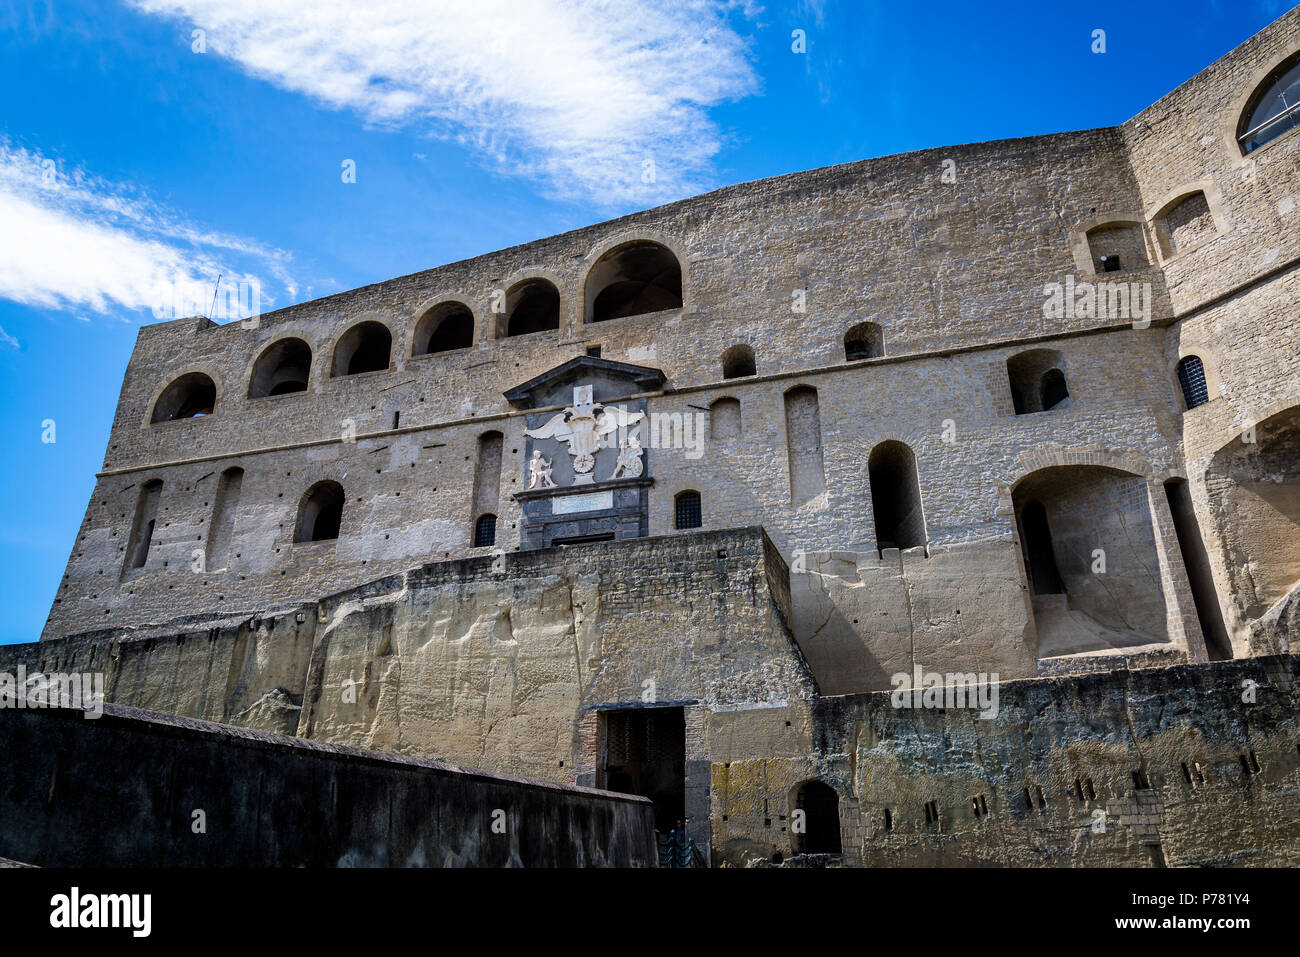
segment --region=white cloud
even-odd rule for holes
[[[709,106],[755,92],[758,82],[749,64],[745,43],[725,19],[734,5],[721,0],[680,0],[670,3],[605,0],[453,0],[420,3],[409,0],[277,0],[131,0],[142,11],[183,19],[205,31],[207,51],[235,61],[248,73],[336,108],[353,109],[374,124],[417,127],[471,147],[507,172],[540,179],[556,194],[611,204],[673,198],[703,188],[723,140],[707,113]],[[653,161],[653,181],[646,183],[647,161]]]
[[[274,298],[265,276],[292,297],[297,290],[286,269],[287,255],[237,237],[203,230],[184,222],[128,185],[110,183],[82,171],[63,168],[56,161],[0,140],[0,297],[25,304],[60,309],[87,307],[101,314],[115,308],[131,310],[182,307],[189,291],[211,290],[217,275],[225,276],[221,283],[258,282],[263,308]],[[184,314],[207,313],[207,304],[184,310]],[[157,318],[176,318],[170,313],[155,311]]]
[[[0,344],[16,349],[20,349],[20,344],[17,339],[10,335],[0,326]]]

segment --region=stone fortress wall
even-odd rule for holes
[[[1289,652],[1300,614],[1300,338],[1295,334],[1300,233],[1300,135],[1292,131],[1244,157],[1236,139],[1242,111],[1270,71],[1300,51],[1300,11],[1291,12],[1128,122],[1108,129],[926,150],[744,184],[584,229],[222,326],[190,318],[142,328],[127,371],[105,461],[41,641],[98,657],[160,635],[258,631],[252,623],[301,615],[290,651],[264,639],[252,660],[231,653],[207,667],[257,675],[232,712],[228,682],[191,675],[176,696],[148,677],[126,703],[226,721],[252,707],[257,726],[492,766],[496,723],[436,723],[402,740],[397,725],[348,723],[313,711],[309,673],[334,674],[315,618],[344,615],[370,705],[382,714],[387,675],[418,667],[411,655],[438,634],[468,663],[474,643],[455,625],[483,596],[444,591],[388,639],[382,621],[355,626],[355,596],[407,590],[417,565],[492,560],[507,579],[549,560],[570,599],[538,598],[536,626],[566,646],[610,639],[617,619],[574,614],[580,579],[655,578],[655,564],[625,542],[499,555],[521,547],[531,418],[567,405],[521,406],[505,393],[578,357],[662,373],[662,386],[623,393],[651,414],[703,415],[702,449],[648,448],[648,538],[706,550],[728,529],[759,525],[787,573],[755,607],[779,606],[786,639],[762,646],[776,663],[794,655],[822,696],[878,693],[911,669],[995,673],[1003,680]],[[752,701],[685,705],[687,805],[697,836],[729,824],[737,842],[777,843],[718,817],[719,753],[783,711],[756,689]],[[539,746],[515,757],[532,774],[591,783],[608,728],[570,692],[501,714]],[[627,250],[652,242],[681,268],[681,306],[597,322],[595,305]],[[1045,313],[1048,288],[1119,282],[1147,308],[1141,315]],[[249,398],[266,384],[266,357],[295,337],[312,349],[305,392]],[[718,582],[695,583],[660,600],[655,626],[666,636],[695,632]],[[338,538],[299,542],[307,492],[328,479],[345,494]],[[559,292],[557,328],[509,336],[523,293],[544,278]],[[344,375],[360,323],[382,323],[392,340],[383,370]],[[468,308],[473,332],[464,348],[418,355],[451,301]],[[195,373],[216,386],[212,414],[153,422]],[[1177,370],[1187,356],[1201,360],[1207,401],[1189,409]],[[462,704],[481,721],[501,695],[470,680]],[[678,495],[699,492],[703,531],[677,528]],[[640,700],[618,664],[611,705]],[[476,522],[495,515],[496,544],[474,547]],[[799,681],[789,700],[827,702]],[[719,639],[693,661],[723,655],[732,647]],[[514,647],[488,627],[485,649]],[[747,349],[754,368],[727,368]],[[838,793],[862,797],[847,776]]]

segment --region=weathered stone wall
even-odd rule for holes
[[[395,866],[652,867],[658,865],[652,808],[647,799],[482,772],[109,705],[101,718],[88,720],[76,710],[0,710],[0,744],[8,760],[0,787],[0,857],[48,867],[316,867]]]
[[[1251,422],[1295,405],[1300,397],[1300,345],[1294,333],[1298,137],[1287,135],[1244,160],[1232,140],[1235,119],[1263,73],[1294,49],[1300,13],[1293,11],[1120,128],[907,153],[741,185],[551,238],[222,326],[191,318],[144,328],[128,368],[104,466],[44,633],[47,639],[110,626],[160,623],[200,609],[215,616],[304,603],[433,560],[470,556],[473,518],[496,507],[499,544],[518,548],[524,412],[509,409],[502,391],[599,345],[603,357],[662,368],[668,388],[647,398],[648,411],[691,413],[727,399],[721,436],[709,431],[701,459],[675,449],[651,451],[650,535],[673,531],[673,496],[685,487],[701,490],[706,529],[762,523],[789,561],[797,549],[867,552],[876,544],[865,458],[881,440],[903,441],[915,452],[928,542],[1015,542],[1016,528],[1005,494],[1044,455],[1115,464],[1150,482],[1186,475],[1202,530],[1213,539],[1218,518],[1200,480],[1211,457]],[[607,251],[635,238],[661,241],[683,265],[683,308],[596,323],[587,321],[586,279]],[[1045,285],[1096,279],[1094,249],[1119,224],[1142,250],[1104,280],[1149,287],[1151,328],[1129,328],[1122,317],[1044,315]],[[1070,401],[1046,412],[1014,416],[1006,362],[1033,346],[1061,352]],[[561,291],[561,328],[502,340],[494,294],[534,275],[549,277]],[[300,335],[315,352],[306,393],[246,399],[253,363],[274,341]],[[446,299],[463,299],[475,313],[474,346],[431,356],[411,356],[415,325],[428,308]],[[390,370],[331,378],[332,347],[353,323],[382,321],[394,332]],[[348,499],[338,542],[292,542],[301,493],[325,477],[342,483]],[[212,416],[148,425],[149,411],[166,384],[189,370],[211,374],[219,390]],[[1237,653],[1249,653],[1257,609],[1237,601],[1222,542],[1210,541],[1213,575]],[[125,570],[126,545],[141,484],[164,481],[153,543],[144,569]],[[492,430],[504,434],[498,501],[475,500],[474,475],[481,435]],[[1204,358],[1212,402],[1184,414],[1173,367],[1191,351]],[[819,442],[788,435],[787,393],[815,388]],[[885,357],[845,363],[843,333],[866,319],[882,329]],[[232,526],[216,520],[218,476],[231,465],[246,470]],[[722,353],[739,344],[754,349],[758,376],[720,382]],[[1176,557],[1157,547],[1167,606],[1186,590]],[[230,538],[224,570],[195,566],[214,533]],[[1169,636],[1195,657],[1200,639],[1173,620]],[[943,183],[944,160],[955,163],[956,182]]]
[[[572,780],[580,757],[580,716],[598,708],[658,701],[688,702],[702,708],[784,702],[813,695],[816,684],[789,629],[789,572],[762,529],[752,528],[603,543],[441,563],[380,579],[314,603],[187,631],[185,622],[141,632],[121,630],[0,648],[0,671],[103,671],[109,702],[362,747],[448,760],[560,781]]]
[[[712,756],[712,824],[714,859],[740,865],[792,856],[791,816],[797,786],[809,780],[827,782],[838,792],[843,861],[871,866],[1293,866],[1300,862],[1300,822],[1293,803],[1300,777],[1300,658],[1291,656],[1002,683],[996,717],[981,721],[972,709],[902,709],[892,706],[890,693],[820,698],[778,709],[710,714],[706,734]],[[936,818],[927,822],[926,802],[933,802]]]

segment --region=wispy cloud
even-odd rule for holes
[[[0,298],[47,308],[86,308],[103,314],[112,309],[150,309],[160,318],[192,290],[211,289],[218,274],[227,277],[223,281],[258,283],[264,308],[281,288],[291,298],[298,291],[287,269],[288,255],[236,236],[201,229],[154,202],[129,184],[112,183],[0,139]]]
[[[181,19],[204,31],[207,51],[233,60],[248,73],[336,108],[355,110],[372,124],[415,127],[467,145],[500,170],[538,180],[553,194],[612,204],[670,199],[708,186],[712,161],[722,147],[722,134],[707,113],[711,106],[758,90],[745,42],[728,21],[729,14],[752,15],[751,7],[718,0],[681,0],[670,4],[631,0],[469,0],[417,3],[406,0],[280,0],[131,0],[142,11]]]
[[[0,326],[0,343],[11,348],[16,349],[20,349],[20,344],[18,340],[9,334]]]

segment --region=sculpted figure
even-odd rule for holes
[[[555,488],[556,486],[552,478],[552,462],[543,457],[541,451],[535,449],[529,464],[530,470],[529,489],[540,488]]]

